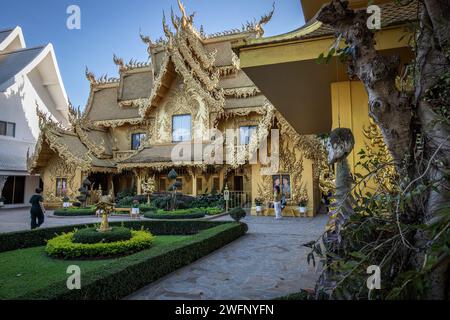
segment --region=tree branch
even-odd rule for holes
[[[410,125],[411,121],[410,96],[400,93],[396,87],[395,82],[400,63],[399,56],[384,56],[378,53],[375,47],[375,35],[367,26],[368,15],[365,10],[355,11],[348,7],[348,1],[334,0],[322,8],[318,15],[318,20],[334,28],[338,34],[341,34],[347,45],[351,47],[352,55],[348,58],[349,75],[358,77],[364,84],[369,96],[369,114],[379,126],[385,139],[386,144],[393,157],[395,164],[399,167],[410,149],[411,141]]]

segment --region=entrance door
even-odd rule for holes
[[[243,176],[234,176],[234,191],[243,191]]]
[[[5,204],[23,204],[24,202],[25,180],[25,176],[9,176],[5,184],[2,194],[6,199]]]

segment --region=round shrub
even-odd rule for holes
[[[89,244],[100,243],[109,243],[119,241],[123,241],[131,239],[132,235],[130,229],[123,227],[113,227],[111,231],[102,233],[97,231],[96,228],[89,228],[77,230],[74,234],[72,240],[75,243]]]
[[[146,230],[137,231],[131,230],[132,237],[129,240],[106,243],[84,244],[80,243],[74,243],[72,240],[74,233],[69,233],[58,236],[48,241],[45,250],[48,255],[53,257],[66,259],[99,258],[104,258],[134,253],[143,250],[148,249],[152,244],[155,237]]]
[[[239,207],[232,209],[229,213],[232,218],[236,221],[238,222],[246,216],[246,214],[245,210]]]

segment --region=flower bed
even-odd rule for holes
[[[111,242],[89,243],[75,243],[73,240],[74,233],[69,233],[58,236],[48,241],[45,251],[49,256],[66,259],[85,258],[101,258],[134,253],[149,248],[154,240],[154,236],[147,231],[141,230],[143,231],[131,231],[131,238],[128,240]]]

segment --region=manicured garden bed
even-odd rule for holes
[[[45,252],[45,240],[53,238],[57,234],[74,230],[75,226],[69,226],[5,234],[0,234],[0,258],[2,262],[0,266],[0,299],[120,299],[167,274],[204,256],[245,234],[247,228],[246,224],[206,221],[131,221],[124,223],[127,227],[137,230],[143,227],[149,229],[156,237],[150,248],[130,255],[112,259],[68,261],[50,258]],[[66,271],[69,265],[78,265],[81,269],[81,290],[67,290],[66,283],[68,275]]]

